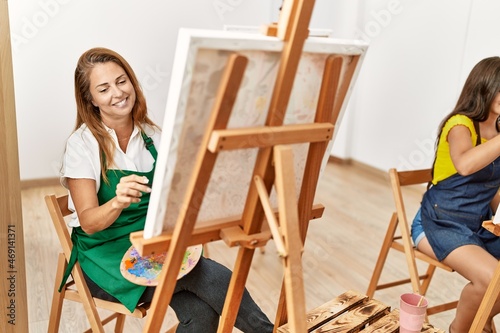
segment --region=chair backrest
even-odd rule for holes
[[[405,255],[407,259],[408,268],[410,273],[413,291],[420,294],[425,293],[418,279],[418,271],[415,258],[415,253],[410,234],[410,224],[409,224],[403,198],[402,186],[406,186],[422,184],[426,184],[432,180],[432,170],[430,169],[415,170],[409,171],[398,171],[393,168],[389,170],[390,181],[395,203],[399,229],[401,234],[401,240],[403,244]]]
[[[57,331],[59,326],[63,299],[68,299],[82,303],[88,319],[94,332],[104,332],[103,325],[116,318],[115,332],[122,332],[125,318],[125,315],[139,318],[143,318],[146,314],[150,304],[146,303],[138,305],[132,313],[120,303],[111,302],[93,298],[86,283],[80,266],[78,262],[74,266],[72,272],[72,281],[68,282],[60,294],[58,291],[60,281],[63,277],[64,271],[71,256],[71,251],[73,246],[70,235],[70,228],[67,227],[65,217],[73,214],[68,208],[68,195],[57,197],[54,195],[47,195],[45,198],[46,204],[61,245],[65,259],[61,262],[62,256],[61,254],[56,276],[56,280],[49,324],[49,331]],[[114,312],[105,319],[100,318],[97,307]],[[174,332],[176,324],[172,329],[166,332]]]
[[[409,234],[409,225],[401,187],[422,184],[428,184],[432,179],[432,169],[424,169],[408,171],[398,171],[393,167],[389,172],[390,181],[396,207],[396,211],[402,232]]]
[[[72,243],[68,228],[66,224],[65,217],[73,213],[68,208],[68,195],[65,195],[58,197],[54,195],[47,195],[45,198],[46,204],[50,214],[54,227],[56,231],[62,247],[64,253],[68,261],[71,255]]]
[[[425,191],[425,187],[432,179],[432,169],[424,169],[409,171],[398,171],[393,168],[389,170],[389,176],[396,209],[392,214],[377,262],[374,269],[368,288],[367,295],[372,298],[376,290],[391,288],[396,286],[405,285],[410,282],[414,293],[425,295],[429,287],[437,267],[449,272],[453,272],[453,269],[433,258],[415,248],[410,233],[410,224],[408,221],[403,194],[403,187],[409,187],[413,185],[420,185],[423,187],[417,192],[412,193],[405,191],[404,196],[408,199],[418,200],[419,204],[422,195]],[[401,279],[393,279],[389,282],[379,283],[382,271],[384,267],[390,249],[404,253],[408,267],[409,279],[405,278]],[[457,301],[436,304],[427,308],[427,316],[456,308]],[[425,273],[419,274],[416,258],[423,263],[427,263],[427,268]],[[407,205],[411,202],[407,200]]]

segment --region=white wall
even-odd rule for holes
[[[152,118],[162,125],[177,33],[180,27],[220,29],[226,24],[261,25],[271,22],[271,13],[279,8],[272,8],[267,0],[215,0],[151,1],[146,4],[140,1],[124,0],[105,1],[93,0],[78,1],[74,0],[25,0],[9,2],[9,7],[13,52],[21,179],[32,179],[58,176],[61,156],[66,138],[72,131],[76,115],[73,88],[73,74],[77,59],[88,47],[103,46],[116,50],[130,62],[143,86]]]
[[[500,11],[500,3],[493,0],[439,0],[316,0],[311,28],[331,28],[336,38],[362,38],[370,41],[371,45],[334,146],[333,154],[343,158],[351,158],[383,170],[392,166],[413,167],[430,164],[435,130],[442,116],[451,109],[462,83],[471,67],[481,58],[499,52],[498,20],[493,16]],[[73,128],[75,116],[75,106],[73,98],[73,73],[76,62],[81,53],[90,47],[101,46],[115,49],[131,63],[143,85],[151,114],[158,123],[162,123],[178,27],[221,29],[225,24],[260,25],[276,20],[281,0],[215,0],[151,1],[147,3],[130,0],[84,0],[24,0],[9,2],[13,52],[21,180],[57,177],[65,140]]]
[[[465,81],[468,72],[475,64],[479,59],[495,55],[500,57],[500,36],[498,32],[500,27],[500,23],[498,19],[498,14],[500,11],[500,2],[493,0],[472,1],[471,9],[470,22],[468,32],[466,39],[466,46],[464,54],[463,65],[464,70],[461,74],[461,81]]]
[[[494,16],[500,11],[500,2],[491,0],[471,1],[441,0],[405,0],[363,1],[364,24],[359,27],[364,38],[371,39],[371,44],[357,84],[354,101],[355,109],[351,114],[354,125],[350,134],[350,158],[383,170],[393,167],[406,168],[430,167],[432,163],[436,129],[443,116],[453,108],[464,81],[473,65],[486,56],[500,55],[499,20]],[[397,14],[386,16],[389,6],[395,6],[399,9]]]
[[[179,27],[222,29],[224,25],[248,25],[259,26],[276,21],[281,0],[215,0],[151,1],[146,4],[140,1],[124,0],[105,1],[91,0],[80,1],[72,0],[25,0],[21,1],[9,1],[9,9],[13,52],[21,180],[57,177],[66,137],[71,133],[76,115],[73,94],[73,73],[76,62],[81,53],[94,46],[104,46],[118,51],[130,62],[142,84],[152,117],[162,125],[177,33]],[[313,19],[311,26],[323,28],[328,16],[323,16],[333,8],[329,0],[317,0],[315,11],[323,15]],[[342,12],[336,11],[339,17]]]

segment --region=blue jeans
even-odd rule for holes
[[[425,237],[425,233],[423,229],[421,217],[421,208],[419,208],[413,221],[411,225],[411,236],[415,247],[417,247],[419,242]]]
[[[224,266],[208,258],[202,257],[190,273],[178,280],[170,304],[180,322],[176,333],[206,333],[217,332],[218,326],[231,276],[231,271]],[[245,288],[236,321],[235,326],[245,333],[272,333],[274,326],[254,301]],[[86,277],[87,282],[92,295],[98,298],[118,302],[115,298],[107,293]],[[152,301],[155,287],[147,287],[139,302],[148,302]]]

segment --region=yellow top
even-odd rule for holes
[[[447,138],[449,132],[454,126],[459,125],[466,126],[469,130],[471,134],[471,142],[474,147],[476,145],[477,135],[474,126],[473,120],[464,115],[458,114],[453,116],[445,123],[438,143],[436,159],[434,170],[434,174],[432,182],[434,184],[449,177],[457,172],[455,167],[451,159],[449,145]],[[488,141],[481,137],[481,143]]]

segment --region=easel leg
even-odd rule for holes
[[[499,261],[493,277],[488,287],[469,331],[469,333],[480,333],[483,329],[494,305],[500,293],[500,261]]]
[[[296,178],[293,166],[293,155],[292,148],[285,146],[276,146],[274,150],[275,178],[276,191],[278,195],[279,217],[283,239],[285,243],[286,253],[283,260],[284,270],[284,283],[283,287],[286,294],[287,306],[289,310],[289,322],[292,332],[301,333],[307,332],[303,274],[301,260],[303,244],[300,231],[295,183]],[[254,250],[241,247],[239,251],[226,300],[218,333],[228,333],[232,331],[241,301],[243,292],[249,271]]]
[[[303,278],[303,274],[301,261],[303,244],[301,237],[298,214],[297,199],[294,180],[296,179],[293,164],[293,155],[292,148],[288,146],[276,146],[274,150],[274,158],[276,173],[275,187],[278,195],[280,223],[288,255],[284,259],[284,289],[285,287],[288,321],[292,332],[307,332],[306,321],[305,296]]]
[[[219,326],[217,333],[231,333],[233,329],[241,302],[244,290],[254,253],[255,249],[249,249],[241,247],[238,253],[236,261],[225,302]]]

